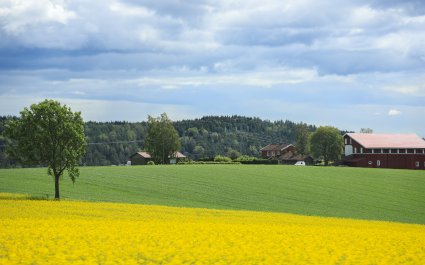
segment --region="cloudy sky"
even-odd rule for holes
[[[155,116],[165,111],[174,120],[212,115],[231,115],[236,114],[273,120],[286,119],[320,125],[332,125],[344,129],[356,131],[363,127],[370,127],[376,132],[416,133],[425,137],[425,1],[419,0],[261,0],[92,0],[0,0],[0,115],[17,115],[22,108],[47,98],[56,99],[83,113],[85,120],[109,121],[116,120],[139,121],[146,120],[148,114]]]

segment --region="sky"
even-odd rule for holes
[[[368,126],[378,133],[414,133],[425,137],[425,1],[419,0],[261,0],[71,0],[0,0],[0,115],[18,115],[22,109],[47,98],[55,99],[81,113],[85,120],[102,121],[145,121],[148,115],[157,116],[165,111],[172,120],[199,118],[205,115],[240,115],[272,120],[288,120],[318,125],[330,125],[345,130],[357,131]]]

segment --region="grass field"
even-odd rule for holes
[[[328,216],[392,221],[425,224],[425,171],[381,169],[319,167],[270,166],[254,165],[181,165],[175,166],[92,167],[81,167],[81,177],[73,184],[66,176],[61,182],[61,196],[68,199],[133,203],[220,209],[238,209],[260,211],[285,212],[306,215]],[[53,179],[47,175],[45,167],[35,169],[0,169],[0,192],[24,193],[36,196],[48,194],[52,197],[54,193]]]

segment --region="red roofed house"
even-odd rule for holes
[[[409,169],[425,169],[425,141],[416,135],[414,134],[378,134],[356,133],[348,133],[344,135],[345,155],[344,164],[356,167],[392,168]]]
[[[262,158],[269,159],[276,158],[290,151],[293,152],[295,151],[295,147],[291,144],[270,144],[260,149],[261,155]]]

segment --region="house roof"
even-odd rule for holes
[[[180,152],[176,152],[174,156],[176,158],[186,158],[186,156]]]
[[[151,158],[151,156],[148,152],[142,151],[138,152],[137,152],[131,156],[131,157],[137,154],[145,158]]]
[[[425,148],[425,141],[419,137],[415,134],[378,134],[356,133],[347,133],[347,135],[365,148]]]
[[[292,146],[292,144],[270,144],[260,149],[260,151],[281,151],[285,149],[290,146]]]

